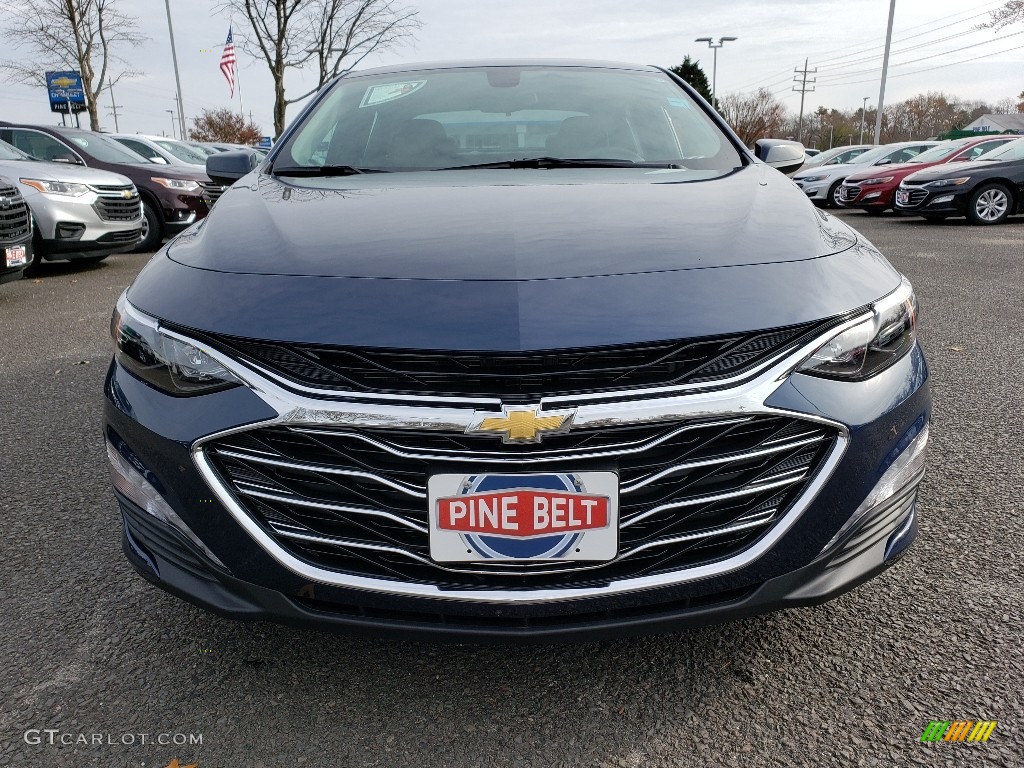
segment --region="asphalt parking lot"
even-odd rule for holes
[[[99,430],[102,381],[110,354],[108,322],[113,301],[148,259],[138,255],[115,256],[91,268],[49,264],[40,277],[0,287],[0,523],[3,535],[0,559],[0,766],[138,766],[215,768],[297,766],[1024,766],[1024,643],[1022,602],[1024,405],[1024,218],[991,228],[842,213],[914,281],[921,304],[934,401],[931,453],[919,508],[923,522],[917,544],[894,570],[830,604],[666,636],[547,648],[462,647],[365,640],[220,619],[152,588],[121,557],[119,523]],[[999,723],[987,744],[918,743],[930,720],[995,720]]]

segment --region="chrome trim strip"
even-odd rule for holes
[[[348,514],[362,515],[385,518],[425,534],[429,533],[428,527],[389,512],[369,507],[360,507],[322,502],[307,499],[289,494],[275,493],[269,493],[264,490],[253,489],[252,484],[241,482],[236,482],[239,492],[244,495],[296,506],[340,512]]]
[[[278,534],[287,538],[341,547],[391,553],[402,556],[433,566],[434,562],[403,549],[382,545],[360,542],[356,542],[344,539],[319,535],[306,534],[296,531],[280,529],[275,529]]]
[[[541,451],[500,457],[484,453],[464,452],[450,452],[422,453],[400,450],[403,446],[393,445],[377,440],[365,434],[344,431],[330,432],[321,429],[291,428],[296,432],[307,434],[341,435],[357,439],[372,445],[396,456],[404,458],[439,461],[464,461],[469,460],[475,463],[508,463],[517,464],[547,462],[558,460],[578,460],[611,457],[634,453],[642,453],[663,443],[681,433],[695,429],[750,422],[751,416],[717,421],[703,421],[699,424],[685,425],[671,432],[646,442],[636,441],[632,443],[605,446],[598,450],[574,452],[570,449]],[[628,445],[633,447],[622,447]]]
[[[692,469],[719,464],[726,464],[736,461],[743,461],[754,458],[770,455],[806,445],[818,443],[824,440],[826,436],[820,436],[786,443],[775,441],[769,441],[761,445],[773,443],[775,447],[769,448],[764,448],[742,453],[731,454],[698,461],[684,463],[668,467],[656,473],[634,483],[620,487],[620,496],[628,494],[666,477],[674,474]]]
[[[366,479],[388,487],[416,498],[427,498],[426,490],[418,491],[415,487],[407,486],[372,473],[314,464],[278,459],[266,458],[260,455],[241,452],[237,450],[218,448],[215,452],[219,455],[260,464],[316,473],[329,474]]]
[[[748,496],[767,490],[789,486],[804,479],[805,472],[800,469],[800,476],[787,479],[746,486],[737,490],[723,493],[689,498],[674,502],[670,502],[653,508],[620,521],[620,530],[664,511]]]
[[[765,525],[772,520],[777,510],[773,508],[769,513],[760,515],[755,518],[751,518],[741,523],[735,523],[720,528],[708,529],[688,534],[651,541],[638,546],[623,553],[612,562],[625,559],[639,552],[659,546],[664,546],[696,540],[711,538]]]

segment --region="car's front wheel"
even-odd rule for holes
[[[992,225],[1002,223],[1009,215],[1012,204],[1012,195],[1006,187],[997,183],[981,186],[972,196],[967,211],[968,218],[973,224],[984,225]]]
[[[829,207],[836,208],[841,208],[840,190],[843,180],[837,180],[829,189],[827,199]]]
[[[162,223],[159,214],[146,200],[142,202],[142,238],[132,252],[151,252],[157,250],[162,239]]]

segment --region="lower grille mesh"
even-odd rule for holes
[[[542,445],[502,445],[492,438],[454,433],[285,427],[265,427],[224,437],[207,445],[204,450],[240,504],[286,551],[317,566],[349,574],[464,589],[524,589],[595,585],[643,575],[682,570],[733,555],[749,547],[775,525],[821,465],[837,438],[833,428],[797,419],[772,416],[729,416],[699,421],[573,432],[547,438]],[[610,471],[620,473],[620,538],[618,558],[606,563],[538,563],[436,564],[429,557],[427,477],[435,473]]]

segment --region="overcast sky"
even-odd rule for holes
[[[717,86],[720,94],[769,86],[795,113],[800,97],[791,91],[793,70],[807,57],[811,68],[819,68],[817,90],[807,95],[806,111],[821,105],[845,109],[860,108],[864,96],[877,103],[889,0],[522,0],[512,3],[489,0],[409,0],[424,24],[414,43],[367,58],[361,68],[382,64],[474,58],[557,57],[594,58],[672,66],[688,54],[699,60],[711,79],[712,52],[694,37],[731,35],[740,38],[719,50]],[[930,90],[994,102],[1024,91],[1024,22],[999,31],[972,29],[1003,1],[943,0],[897,0],[887,104]],[[126,53],[145,74],[115,86],[121,132],[170,133],[175,90],[164,3],[159,0],[121,0],[122,9],[138,16],[148,43]],[[213,12],[211,0],[171,0],[186,116],[195,116],[202,108],[238,107],[238,93],[232,103],[218,63],[230,20]],[[272,132],[273,85],[264,63],[239,52],[242,105],[266,134]],[[0,88],[3,119],[58,124],[61,116],[50,113],[45,90],[2,82]],[[308,89],[300,74],[290,74],[285,86],[295,95]],[[103,95],[101,114],[104,130],[113,130],[109,95]]]

